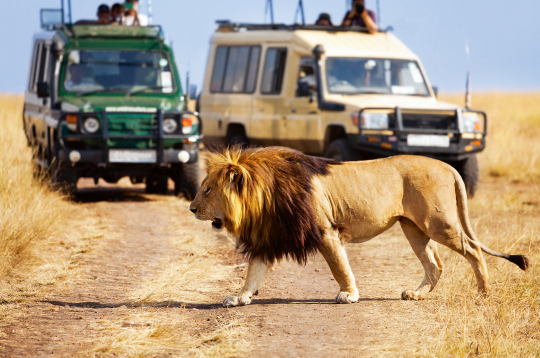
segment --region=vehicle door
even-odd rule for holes
[[[209,118],[207,132],[212,135],[226,136],[230,125],[238,125],[243,126],[247,134],[253,107],[253,95],[255,88],[257,71],[260,58],[261,47],[257,45],[225,46],[220,45],[216,48],[212,75],[209,88],[211,95],[203,99],[204,116]]]
[[[30,73],[27,90],[25,96],[24,114],[23,117],[25,130],[29,144],[36,148],[36,154],[43,155],[47,147],[48,131],[47,122],[50,118],[51,113],[50,104],[50,92],[51,88],[49,80],[51,76],[52,57],[50,50],[50,45],[43,40],[36,40],[34,44],[33,56],[32,56]],[[49,95],[44,95],[48,91]]]
[[[290,81],[292,86],[294,86],[294,94],[290,95],[287,100],[284,114],[287,137],[287,145],[293,148],[309,153],[319,153],[320,151],[318,138],[322,136],[320,126],[320,113],[317,102],[317,86],[315,60],[313,57],[301,57],[297,62],[297,72],[291,74]]]
[[[287,59],[288,51],[287,46],[273,45],[265,47],[265,51],[259,90],[254,97],[254,107],[250,125],[248,138],[253,142],[262,145],[286,145],[287,137],[287,129],[283,109],[286,103],[284,89],[284,79],[288,77],[288,72]]]

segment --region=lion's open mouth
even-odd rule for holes
[[[214,218],[213,220],[212,218],[212,226],[217,229],[221,229],[222,227],[222,220],[218,218]]]

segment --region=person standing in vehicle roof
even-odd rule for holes
[[[315,23],[315,25],[324,26],[333,26],[330,16],[328,13],[321,13]]]
[[[103,4],[98,7],[97,17],[98,16],[97,24],[109,24],[110,22],[110,9],[108,5],[104,4]]]
[[[365,8],[365,0],[353,0],[352,5],[352,9],[346,14],[344,20],[343,18],[342,26],[358,26],[367,28],[371,34],[377,33],[376,15],[374,12]]]
[[[109,6],[105,4],[101,4],[98,8],[97,13],[98,20],[80,20],[76,22],[76,24],[81,25],[96,25],[94,24],[106,25],[110,23],[111,18],[111,14]]]
[[[132,26],[148,26],[149,23],[148,18],[146,15],[139,13],[139,0],[126,0],[126,3],[124,3],[124,7],[126,11],[125,25]]]
[[[124,14],[123,5],[119,3],[116,3],[112,5],[111,10],[111,24],[119,25],[123,24],[123,20]]]

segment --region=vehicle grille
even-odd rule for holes
[[[409,129],[427,129],[450,130],[457,130],[457,119],[455,114],[433,114],[411,113],[402,113],[402,119],[403,127]]]
[[[110,135],[149,135],[155,132],[157,128],[157,124],[155,119],[155,115],[151,114],[146,115],[144,114],[108,114],[108,127]]]

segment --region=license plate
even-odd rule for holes
[[[410,146],[436,147],[450,147],[450,137],[443,135],[407,135],[407,144]]]
[[[157,157],[155,150],[109,150],[109,162],[114,163],[156,163]]]

